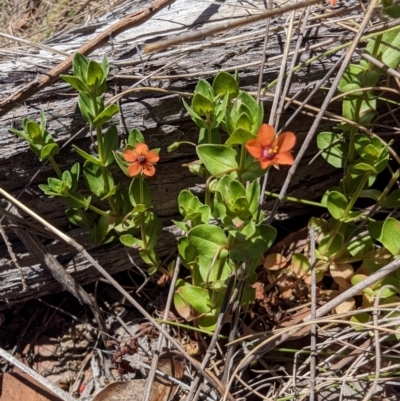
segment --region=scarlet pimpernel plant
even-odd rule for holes
[[[196,157],[188,166],[191,172],[205,178],[205,197],[200,197],[188,190],[183,190],[178,197],[178,207],[183,219],[173,222],[184,232],[178,241],[177,247],[183,264],[190,272],[178,280],[175,289],[174,304],[179,314],[189,321],[194,320],[197,327],[209,332],[214,329],[230,279],[244,284],[240,303],[245,306],[254,300],[255,271],[261,256],[273,244],[277,230],[265,222],[264,214],[259,208],[261,194],[259,179],[270,166],[289,165],[293,163],[292,149],[295,144],[295,134],[288,132],[276,137],[274,128],[263,123],[263,106],[247,93],[239,89],[237,76],[220,71],[211,84],[204,80],[198,81],[190,106],[184,101],[184,106],[199,130]],[[73,145],[74,150],[85,162],[75,164],[63,173],[55,160],[60,149],[46,129],[45,115],[42,111],[40,124],[28,119],[23,120],[23,130],[11,130],[29,142],[31,148],[42,161],[49,159],[57,176],[39,186],[46,195],[63,197],[68,205],[66,215],[71,223],[87,229],[92,244],[103,244],[116,240],[139,253],[150,275],[160,271],[168,278],[175,263],[165,266],[155,250],[162,226],[154,211],[148,182],[156,173],[156,165],[160,162],[159,149],[150,149],[142,133],[135,128],[130,131],[124,147],[120,151],[118,130],[110,121],[119,110],[117,105],[104,106],[103,98],[109,67],[106,57],[99,63],[76,53],[73,62],[73,74],[61,77],[78,92],[78,105],[82,115],[95,135],[95,152],[89,153]],[[115,162],[127,178],[127,182],[116,182],[110,168]],[[85,197],[78,191],[81,175],[90,195]],[[181,142],[170,145],[170,151],[179,147]]]

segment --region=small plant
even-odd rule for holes
[[[384,98],[375,87],[386,72],[369,62],[362,60],[358,63],[349,65],[338,86],[343,98],[342,113],[346,121],[333,128],[332,132],[322,132],[318,135],[317,143],[321,156],[333,167],[343,169],[343,177],[338,185],[326,191],[321,201],[321,206],[325,207],[328,213],[322,218],[312,218],[309,222],[309,227],[315,227],[317,245],[316,254],[316,281],[320,282],[324,276],[330,276],[335,283],[336,293],[344,291],[362,280],[400,255],[400,221],[392,217],[381,218],[400,206],[400,190],[393,188],[400,175],[399,167],[393,174],[390,180],[382,191],[373,187],[381,173],[388,168],[390,154],[399,159],[390,149],[391,143],[387,143],[369,130],[377,113],[378,101],[393,103],[392,100]],[[305,247],[302,253],[294,254],[289,261],[279,254],[271,255],[265,259],[264,266],[270,276],[271,281],[277,279],[278,275],[284,273],[277,283],[283,297],[289,297],[299,291],[299,283],[310,284],[311,267],[309,261],[309,248]],[[396,28],[370,40],[365,50],[373,57],[392,69],[400,64],[400,53],[392,50],[400,45],[400,29]],[[383,278],[372,287],[363,291],[363,307],[372,306],[375,298],[382,287],[389,284],[399,289],[400,271]],[[380,294],[386,303],[395,302],[398,298],[395,294],[395,290],[389,288]],[[358,207],[360,199],[369,199],[372,204],[366,211]],[[365,316],[357,315],[351,319],[355,322],[362,318],[365,324]],[[346,304],[354,308],[355,302]]]
[[[276,138],[274,128],[263,123],[263,107],[248,94],[239,89],[236,77],[221,71],[211,84],[201,79],[195,89],[191,104],[183,103],[199,130],[198,144],[194,144],[198,159],[188,165],[189,170],[205,179],[204,200],[185,189],[178,196],[178,207],[183,219],[173,223],[185,233],[178,241],[177,247],[183,263],[190,271],[190,280],[178,279],[174,299],[177,312],[188,321],[195,320],[198,327],[208,331],[213,331],[224,298],[229,277],[233,276],[246,282],[241,300],[242,306],[254,300],[255,271],[259,259],[272,244],[276,235],[276,229],[264,223],[264,213],[259,209],[261,194],[258,180],[271,166],[290,165],[294,162],[291,150],[295,144],[295,134],[288,132]],[[49,160],[57,176],[49,178],[47,183],[39,186],[46,195],[63,197],[68,205],[66,215],[71,223],[88,229],[90,243],[103,244],[118,239],[126,246],[137,250],[146,264],[150,275],[159,270],[169,277],[174,264],[164,267],[155,250],[162,225],[153,211],[151,196],[146,180],[155,175],[156,163],[160,160],[159,149],[149,149],[141,132],[136,129],[131,129],[124,150],[119,152],[119,138],[115,125],[109,125],[111,119],[119,110],[116,105],[105,106],[103,99],[109,67],[106,57],[100,64],[76,53],[73,63],[73,74],[61,77],[78,91],[78,106],[91,131],[95,132],[96,154],[91,154],[73,145],[73,149],[84,159],[83,165],[77,163],[63,173],[55,161],[60,149],[46,129],[45,116],[42,110],[40,124],[28,119],[23,120],[23,130],[10,129],[13,133],[25,139],[41,161]],[[131,181],[129,187],[123,182],[116,183],[110,168],[115,162]],[[80,192],[81,171],[89,196]],[[173,143],[168,151],[176,149],[182,143]]]

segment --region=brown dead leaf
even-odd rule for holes
[[[273,253],[266,256],[263,264],[264,268],[270,271],[274,271],[283,269],[287,264],[287,260],[282,254],[278,253]]]
[[[62,401],[60,398],[52,393],[35,380],[25,373],[4,373],[0,375],[0,401]]]
[[[255,299],[259,300],[263,300],[264,298],[264,284],[260,282],[257,282],[252,285],[253,290],[254,288],[255,290]]]
[[[354,298],[351,298],[343,302],[334,309],[334,312],[337,314],[346,313],[348,312],[356,309],[356,303]]]
[[[143,401],[146,380],[131,380],[133,381],[121,382],[115,382],[110,384],[98,393],[93,399],[93,401]],[[183,375],[184,363],[184,359],[182,355],[177,352],[170,351],[160,355],[157,369],[166,374],[177,379],[181,379]],[[150,401],[168,401],[172,399],[177,390],[178,386],[167,379],[157,376],[156,375],[151,391]]]

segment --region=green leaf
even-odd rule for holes
[[[308,259],[305,255],[301,254],[298,254],[294,253],[291,259],[291,269],[295,275],[296,277],[301,278],[305,276],[310,275],[311,269],[311,267]]]
[[[127,161],[126,163],[124,159],[122,153],[118,151],[113,151],[115,160],[123,173],[128,177],[131,178],[128,173],[127,170]]]
[[[329,193],[327,200],[327,207],[329,212],[332,216],[334,218],[338,220],[339,220],[344,217],[346,208],[347,208],[348,204],[347,198],[341,193],[337,191],[333,191]]]
[[[45,113],[43,109],[41,109],[40,114],[40,128],[41,132],[45,132],[46,128],[46,120]]]
[[[73,58],[73,74],[77,77],[81,79],[81,81],[85,83],[86,82],[88,63],[88,61],[85,56],[79,53],[75,53],[74,57]]]
[[[365,198],[372,199],[375,201],[377,201],[381,195],[382,193],[381,191],[374,189],[366,189],[361,191],[359,197],[361,198]]]
[[[216,128],[211,129],[211,134],[209,139],[208,130],[209,129],[204,128],[200,128],[198,140],[198,144],[221,144],[221,136],[219,130]]]
[[[13,128],[8,128],[9,131],[14,134],[28,141],[29,142],[30,142],[30,138],[29,137],[24,131],[20,131]]]
[[[84,118],[89,124],[93,126],[94,116],[95,118],[95,112],[93,102],[91,98],[88,94],[81,92],[78,97],[78,105],[81,113]]]
[[[112,186],[107,194],[102,197],[101,196],[101,200],[105,200],[109,198],[114,196],[116,193],[118,189],[118,185],[113,185],[115,186]]]
[[[236,150],[233,149],[224,145],[211,145],[205,144],[197,146],[197,153],[200,159],[204,164],[207,169],[212,175],[216,175],[225,173],[233,171],[238,169],[237,159],[236,161],[237,154]]]
[[[57,178],[49,177],[48,180],[48,184],[51,189],[52,190],[58,194],[60,194],[60,193],[62,186],[62,182],[61,180]]]
[[[132,205],[134,207],[137,205],[141,204],[145,205],[146,208],[150,208],[152,204],[151,199],[151,195],[150,190],[148,186],[147,181],[139,177],[133,178],[129,187],[129,198]]]
[[[50,187],[50,186],[43,184],[39,184],[39,188],[46,194],[44,195],[53,196],[61,196],[58,193],[58,192],[53,191]]]
[[[75,76],[67,75],[60,75],[60,78],[64,80],[67,83],[73,88],[79,92],[81,92],[86,93],[88,90],[86,86],[81,80],[81,79]]]
[[[100,244],[105,243],[103,242],[107,240],[107,233],[108,235],[113,228],[116,219],[110,216],[100,216],[100,217],[97,223],[89,232],[89,239],[91,243],[96,244]]]
[[[344,168],[346,159],[348,152],[349,148],[347,143],[343,140],[342,135],[336,133],[328,132],[321,132],[317,137],[317,145],[321,152],[322,157],[331,165],[336,168]]]
[[[214,97],[213,89],[211,85],[205,80],[204,79],[200,79],[197,84],[194,91],[194,94],[200,94],[210,100],[212,100]]]
[[[107,192],[105,183],[104,178],[101,167],[89,161],[85,161],[83,169],[83,175],[85,183],[89,190],[97,196],[100,197],[107,195]],[[113,178],[110,172],[105,168],[105,173],[107,176],[110,189],[114,186]]]
[[[133,147],[134,147],[139,143],[145,143],[145,140],[143,135],[138,129],[134,128],[135,129],[131,129],[128,136],[128,145],[130,145]]]
[[[365,329],[364,325],[370,323],[372,319],[371,315],[370,314],[365,312],[360,312],[362,313],[358,313],[350,318],[351,325],[354,330],[357,331],[364,331]]]
[[[214,106],[213,102],[206,97],[199,93],[195,94],[192,100],[192,104],[191,105],[194,111],[197,115],[202,116],[210,115],[214,113]]]
[[[387,196],[386,197],[384,200],[379,203],[380,206],[386,208],[396,208],[400,207],[400,189],[396,189]]]
[[[115,125],[111,125],[106,132],[104,136],[104,166],[109,166],[114,160],[114,151],[117,150],[118,146],[118,133],[117,129]]]
[[[214,80],[212,85],[215,95],[219,95],[222,97],[228,94],[230,99],[237,97],[239,93],[239,87],[234,77],[230,74],[224,71],[219,71]]]
[[[80,171],[80,164],[77,162],[72,166],[70,171],[72,180],[71,189],[72,192],[75,192],[77,189]]]
[[[68,208],[65,213],[68,219],[72,224],[85,229],[91,228],[94,224],[94,222],[90,214],[81,209],[75,208]]]
[[[80,194],[80,193],[69,191],[68,195],[70,195],[65,198],[65,200],[69,206],[73,208],[82,209],[82,208],[86,210],[89,206],[91,201],[91,197],[90,196],[87,198]]]
[[[143,248],[143,241],[139,240],[141,239],[136,238],[130,234],[126,234],[121,236],[120,237],[120,242],[124,245],[130,248]]]
[[[207,122],[200,117],[185,101],[186,100],[182,99],[184,106],[192,119],[198,127],[203,128],[207,128]]]
[[[400,61],[400,27],[399,29],[392,31],[384,33],[381,37],[381,42],[379,46],[377,54],[374,54],[374,50],[375,44],[376,39],[370,39],[367,44],[366,51],[382,62],[387,66],[391,68],[395,68],[399,65]]]
[[[188,268],[189,266],[190,265],[194,263],[198,255],[197,251],[195,249],[190,243],[188,237],[180,237],[178,241],[178,247],[179,255],[181,256],[184,266]]]
[[[317,253],[318,257],[332,257],[336,254],[342,249],[343,243],[343,238],[342,234],[338,233],[337,233],[332,239],[330,234],[324,236],[319,245]]]
[[[105,79],[106,79],[109,73],[109,64],[106,53],[103,58],[103,59],[101,63],[101,67],[103,71],[103,75]]]
[[[226,261],[226,258],[221,258],[221,257],[213,259],[207,258],[206,256],[200,255],[199,258],[199,272],[201,277],[203,281],[207,286],[211,286],[211,283],[213,288],[220,288],[225,286],[226,281],[232,273],[232,269]]]
[[[355,173],[358,172],[364,172],[369,173],[374,175],[378,174],[377,170],[372,166],[366,163],[361,163],[363,162],[359,163],[358,163],[352,166],[352,170],[351,171]]]
[[[187,214],[191,212],[191,203],[195,197],[194,193],[193,195],[189,190],[184,190],[179,193],[178,197],[178,201],[179,211],[184,218]]]
[[[54,143],[50,143],[50,144],[44,146],[41,151],[40,157],[40,161],[43,161],[51,157],[53,157],[59,153],[59,148],[58,144]]]
[[[251,214],[255,214],[257,212],[259,203],[260,193],[260,183],[256,180],[255,180],[249,184],[246,189],[246,196],[249,203],[249,211]]]
[[[42,144],[42,132],[39,125],[34,121],[29,120],[26,124],[26,128],[25,130],[27,134],[30,138],[33,144]]]
[[[207,257],[212,258],[225,247],[227,240],[226,236],[224,232],[220,227],[208,224],[202,224],[191,229],[188,234],[188,238],[190,243],[196,250],[199,254]]]
[[[361,73],[365,71],[365,67],[361,65],[357,64],[350,64],[344,73],[339,83],[338,88],[339,92],[345,93],[361,87],[361,84],[358,78]],[[357,92],[352,94],[352,96],[358,96],[362,95],[362,92]]]
[[[234,260],[240,261],[244,261],[253,259],[257,258],[267,251],[272,245],[276,237],[277,231],[273,226],[262,225],[258,227],[257,226],[255,234],[251,238],[239,243],[235,243],[233,247],[229,251],[230,257]]]
[[[184,300],[179,294],[177,291],[180,287],[187,286],[191,285],[190,284],[181,279],[178,279],[175,287],[174,300],[174,305],[176,309],[180,316],[184,318],[185,320],[189,320],[193,318],[192,313],[192,309],[189,303]]]
[[[253,181],[260,177],[264,176],[266,172],[266,170],[261,169],[260,164],[259,162],[254,160],[254,158],[250,155],[249,154],[246,158],[245,165],[243,173],[242,171],[241,180],[244,182],[249,181]]]
[[[104,75],[102,67],[95,61],[93,60],[89,60],[87,71],[87,75],[86,82],[88,86],[95,87],[97,86],[103,81]]]
[[[374,249],[374,245],[372,239],[369,235],[364,235],[363,237],[355,239],[352,239],[350,243],[348,244],[347,248],[350,254],[354,257],[358,258],[362,258],[364,254],[368,253]]]
[[[81,157],[90,162],[99,166],[101,166],[100,160],[84,151],[76,146],[77,145],[72,145],[72,147]]]
[[[61,180],[65,183],[68,188],[70,189],[72,185],[72,177],[69,171],[67,170],[62,173],[62,175]]]
[[[395,19],[400,18],[400,5],[398,4],[393,4],[389,6],[384,8],[383,10],[384,14],[388,15],[390,17]]]
[[[239,127],[234,130],[232,134],[227,140],[225,143],[228,146],[240,145],[244,145],[247,141],[254,138],[253,134],[251,132],[247,131],[242,128]]]
[[[393,218],[388,218],[383,222],[370,222],[368,226],[369,231],[372,237],[376,239],[382,243],[387,250],[394,256],[400,255],[400,222]]]
[[[103,125],[111,119],[113,115],[114,115],[119,112],[119,108],[116,104],[112,104],[108,106],[94,119],[93,124],[93,126],[98,127]]]
[[[222,200],[231,213],[237,216],[242,216],[242,214],[248,212],[249,208],[249,204],[246,195],[246,191],[243,185],[239,181],[234,179],[227,175],[225,175],[219,182],[217,187],[217,191],[221,194]],[[248,216],[249,212],[245,215]]]
[[[198,287],[190,285],[186,285],[177,289],[176,292],[188,303],[199,313],[208,313],[211,309],[210,305],[211,303],[208,290]]]

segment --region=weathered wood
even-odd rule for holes
[[[190,94],[199,78],[211,79],[221,69],[230,71],[239,70],[241,88],[248,91],[256,91],[266,22],[260,22],[236,30],[155,54],[144,55],[140,46],[156,39],[179,34],[233,18],[237,18],[257,12],[248,5],[264,9],[264,2],[260,0],[246,1],[247,9],[232,0],[219,5],[198,1],[176,0],[171,6],[163,9],[149,20],[124,32],[93,52],[90,57],[100,60],[106,52],[112,67],[106,99],[127,89],[145,76],[155,73],[137,87],[137,91],[121,98],[121,117],[115,120],[122,139],[130,128],[136,127],[143,132],[150,146],[162,148],[156,176],[149,181],[157,213],[168,227],[170,219],[177,216],[176,199],[180,190],[195,185],[200,181],[180,165],[195,160],[192,146],[183,146],[169,155],[165,147],[178,140],[195,141],[198,130],[187,116],[178,92]],[[34,176],[41,165],[25,143],[8,132],[10,125],[19,128],[23,117],[38,119],[41,107],[46,111],[48,128],[61,146],[78,131],[83,130],[72,142],[89,152],[91,148],[90,134],[76,107],[76,95],[64,82],[58,81],[0,119],[0,186],[16,196],[28,185],[20,199],[37,213],[81,243],[85,243],[85,234],[69,225],[64,214],[65,206],[61,198],[48,198],[38,189],[38,185],[54,174],[49,166],[45,166],[38,175]],[[0,300],[12,303],[29,299],[62,289],[12,235],[14,248],[28,285],[28,292],[21,293],[21,282],[17,271],[8,257],[4,244],[0,243]],[[0,77],[1,99],[11,95],[23,85],[43,74],[63,60],[63,56],[43,51],[18,50],[18,57],[0,60]],[[309,161],[316,151],[315,147],[310,149],[290,187],[289,195],[317,200],[328,187],[337,183],[338,178],[320,157],[309,166]],[[46,45],[71,54],[83,44],[123,16],[148,5],[148,1],[127,2],[98,21],[54,36]],[[273,18],[270,32],[263,80],[264,84],[273,81],[278,75],[285,38],[284,26],[287,16]],[[98,279],[98,273],[71,250],[61,243],[45,240],[46,246],[75,278],[82,285]],[[92,254],[111,274],[132,267],[128,252],[137,259],[134,251],[125,249],[119,243],[90,249]],[[318,81],[333,64],[337,56],[331,55],[314,64],[298,71],[290,89],[291,95]],[[332,34],[329,27],[318,22],[307,30],[300,61],[306,61],[317,53],[316,45],[332,35],[339,37],[338,29]],[[296,132],[299,147],[312,121],[312,117],[302,115],[288,128]],[[79,159],[68,145],[57,158],[61,169],[66,169]],[[168,255],[174,248],[175,236],[167,232],[161,239],[159,251],[162,256]],[[278,191],[286,175],[285,169],[270,174],[268,190]],[[280,217],[284,218],[305,212],[303,207],[285,203],[280,210]],[[325,94],[321,90],[312,101],[317,106]],[[127,181],[115,166],[113,171],[117,180]],[[271,97],[264,98],[266,117],[271,103]],[[281,120],[287,119],[292,111],[288,108]],[[331,127],[334,123],[327,121],[320,129]],[[305,91],[299,98],[304,98],[309,93]],[[324,52],[324,44],[319,51]]]

